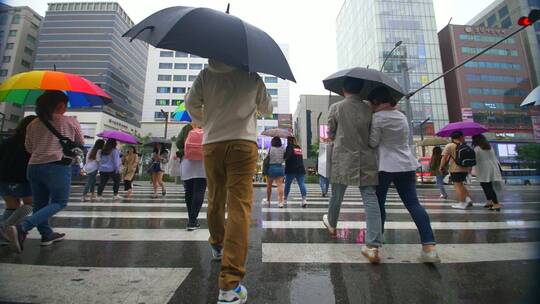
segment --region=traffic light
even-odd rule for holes
[[[521,26],[525,27],[529,26],[533,24],[540,19],[540,10],[536,9],[533,9],[529,14],[529,15],[525,17],[525,16],[519,18],[518,23]]]

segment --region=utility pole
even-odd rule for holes
[[[404,82],[404,91],[408,93],[410,89],[410,85],[409,70],[407,60],[407,50],[406,46],[403,46],[403,53],[401,57],[401,69],[402,75]],[[413,138],[413,115],[410,100],[411,96],[407,95],[405,96],[406,114],[408,120],[409,130],[409,144],[412,150]]]
[[[164,136],[165,140],[167,138],[168,124],[168,119],[169,115],[168,114],[170,113],[163,111],[165,110],[161,110],[161,113],[164,115],[165,119],[165,125]]]

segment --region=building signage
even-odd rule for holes
[[[117,120],[109,119],[108,122],[110,125],[120,130],[126,130],[126,132],[129,128],[128,125]]]
[[[277,114],[278,122],[278,128],[282,128],[285,129],[292,130],[292,114]]]
[[[473,121],[473,113],[472,108],[463,108],[461,109],[462,115],[462,121]]]
[[[540,116],[534,115],[532,116],[531,117],[533,127],[534,137],[534,138],[536,142],[540,142]]]
[[[495,28],[479,27],[467,26],[464,29],[465,32],[470,34],[477,33],[482,33],[498,35],[504,35],[506,34],[506,30],[505,29]]]

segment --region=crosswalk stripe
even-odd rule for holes
[[[319,213],[323,214],[328,212],[328,208],[262,208],[262,212],[267,213]],[[428,209],[428,214],[494,214],[494,211],[484,210],[469,210],[447,209]],[[540,210],[532,209],[504,209],[499,213],[508,214],[540,214]],[[365,210],[362,208],[345,208],[341,209],[341,213],[365,213]],[[386,213],[393,214],[409,214],[409,211],[405,209],[386,209]]]
[[[317,244],[293,243],[262,243],[263,262],[270,263],[315,263],[319,264],[336,263],[369,263],[360,253],[360,246],[356,244],[333,244],[321,243]],[[539,242],[523,242],[525,243],[465,244],[438,244],[436,247],[442,263],[464,263],[498,261],[527,260],[540,258],[537,249],[540,244]],[[420,246],[415,244],[385,244],[381,250],[382,262],[386,264],[403,263],[419,263],[416,259],[420,252]]]
[[[18,264],[11,264],[1,263],[0,268],[0,277],[5,279],[0,286],[0,302],[53,303],[168,303],[175,291],[187,277],[192,268],[124,268],[47,266]],[[55,297],[51,291],[53,290],[57,291]]]
[[[65,240],[96,241],[208,241],[209,235],[208,229],[201,229],[194,231],[187,231],[184,229],[139,229],[89,228],[58,228],[58,232],[66,233]],[[40,239],[41,237],[38,231],[34,229],[29,233],[28,237],[32,239]]]
[[[188,219],[188,212],[151,212],[147,211],[141,212],[133,212],[111,211],[63,211],[58,213],[53,217],[68,218],[137,218],[160,219],[168,218],[173,219]]]
[[[503,222],[431,222],[431,225],[434,230],[480,230],[503,229],[525,229],[540,228],[540,221],[535,221],[510,220]],[[266,229],[325,229],[321,219],[321,221],[262,221],[262,227]],[[400,221],[385,221],[385,229],[417,229],[415,223],[411,221],[404,222]],[[340,221],[337,228],[342,229],[362,229],[366,228],[366,223],[363,221]]]

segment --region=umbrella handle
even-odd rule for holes
[[[143,28],[136,33],[130,40],[131,43],[134,39],[136,39],[138,35],[139,35],[144,31],[148,29],[152,30],[156,27],[152,26],[147,26]]]

